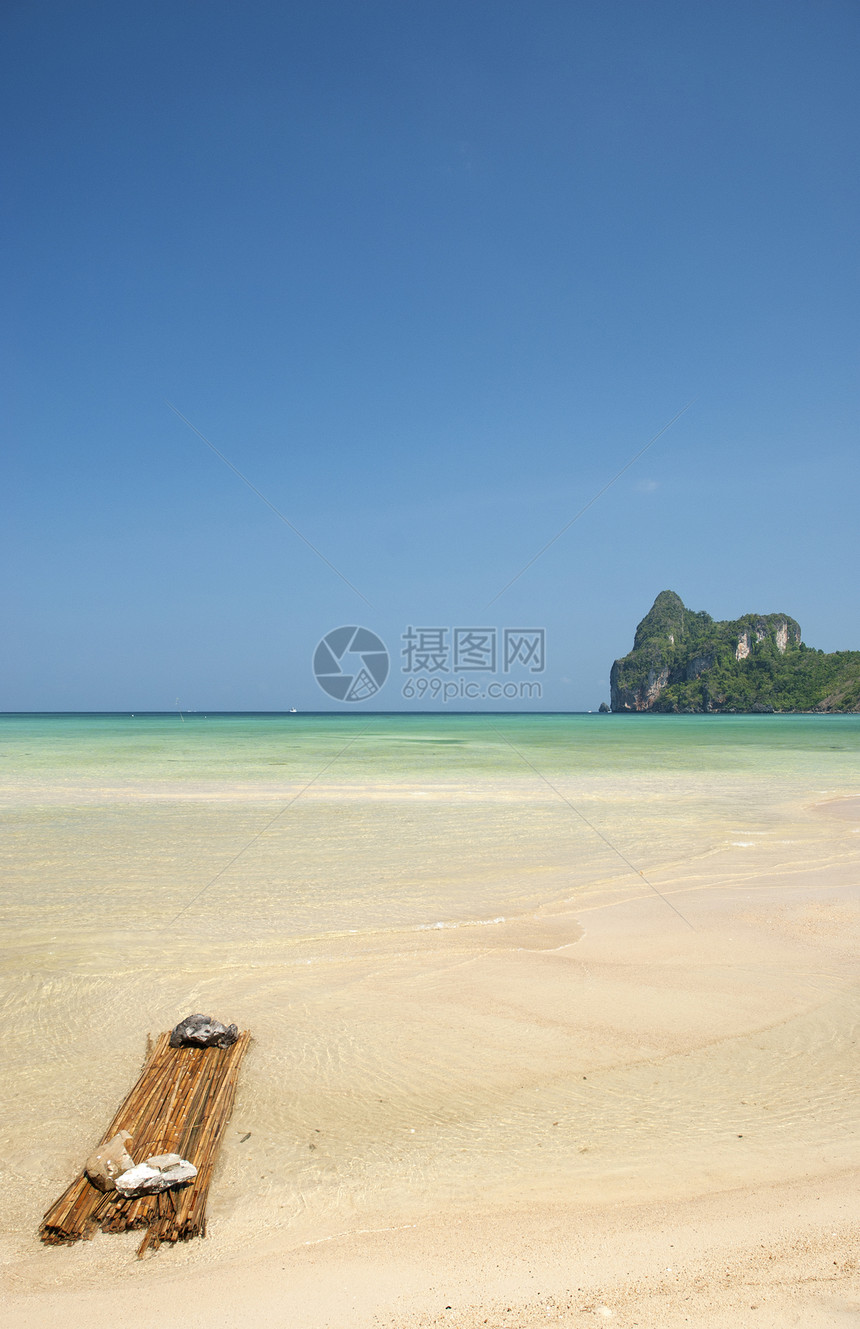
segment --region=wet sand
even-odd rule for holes
[[[845,1325],[857,1323],[857,1128],[859,797],[847,756],[836,780],[824,747],[818,767],[719,772],[655,767],[645,775],[573,774],[557,786],[623,843],[634,870],[546,786],[509,775],[449,788],[441,777],[314,788],[196,911],[175,912],[224,860],[227,847],[269,821],[273,793],[258,784],[223,800],[172,779],[157,791],[135,776],[118,792],[38,773],[13,793],[17,887],[9,897],[3,1008],[8,1073],[0,1087],[4,1203],[0,1227],[6,1323],[153,1326],[282,1326],[291,1328],[582,1325],[599,1319],[625,1326]],[[35,1235],[42,1212],[70,1180],[139,1070],[145,1036],[193,1008],[234,1020],[255,1034],[210,1194],[208,1237],[135,1260],[136,1236],[102,1236],[70,1248],[42,1248]],[[289,897],[278,890],[285,862],[293,875]],[[361,932],[337,920],[362,917]],[[337,881],[337,898],[316,886]]]
[[[102,1270],[103,1285],[13,1294],[7,1302],[7,1323],[26,1329],[59,1323],[103,1327],[122,1321],[146,1329],[167,1325],[201,1329],[223,1326],[304,1329],[428,1329],[432,1326],[456,1326],[460,1329],[530,1329],[553,1325],[566,1329],[602,1322],[645,1329],[685,1329],[689,1326],[833,1329],[857,1325],[860,1300],[857,1251],[860,1222],[856,1197],[860,1174],[853,1172],[790,1186],[746,1189],[662,1205],[581,1207],[541,1206],[429,1222],[405,1231],[355,1234],[321,1244],[282,1251],[263,1240],[238,1263],[209,1260],[193,1269],[140,1268],[128,1263],[122,1283]]]
[[[626,1326],[850,1325],[860,1317],[856,1123],[856,870],[844,860],[821,868],[781,869],[720,885],[657,883],[694,926],[688,926],[648,889],[627,892],[611,882],[569,911],[558,907],[509,924],[453,955],[434,932],[419,938],[411,956],[380,950],[374,977],[349,990],[349,1013],[369,1043],[414,1047],[420,1031],[422,1076],[438,1075],[437,1119],[409,1107],[408,1083],[400,1104],[405,1151],[399,1169],[386,1157],[392,1188],[357,1199],[374,1150],[344,1166],[362,1133],[338,1099],[352,1091],[357,1118],[368,1110],[359,1093],[324,1067],[318,1101],[304,1104],[290,1195],[294,1196],[304,1167],[342,1169],[340,1205],[285,1211],[275,1208],[265,1149],[278,1104],[258,1082],[251,1053],[234,1125],[253,1134],[243,1148],[231,1137],[213,1190],[209,1238],[135,1261],[136,1238],[105,1237],[62,1251],[24,1242],[6,1265],[7,1324],[24,1327],[61,1321],[101,1328],[121,1317],[130,1326],[390,1326],[394,1327],[582,1325],[599,1319]],[[259,1190],[236,1204],[233,1182],[259,1166]],[[430,1192],[419,1180],[435,1169],[446,1182]],[[471,1049],[479,1075],[453,1053],[456,1047]],[[456,1107],[445,1120],[446,1095]]]

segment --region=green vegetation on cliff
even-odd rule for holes
[[[707,613],[688,610],[675,592],[663,590],[637,628],[632,652],[614,663],[611,674],[612,711],[693,712],[860,711],[860,651],[842,651],[828,654],[805,646],[798,623],[785,614],[749,614],[732,621],[716,621]]]

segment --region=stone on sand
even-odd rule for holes
[[[114,1135],[111,1139],[97,1148],[86,1161],[85,1171],[90,1181],[99,1189],[106,1192],[115,1189],[116,1178],[135,1167],[133,1159],[128,1151],[127,1142],[133,1138],[128,1131],[123,1130]]]

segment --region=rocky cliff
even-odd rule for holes
[[[786,614],[748,614],[736,620],[716,621],[707,613],[688,610],[675,592],[663,590],[636,629],[633,650],[611,666],[611,711],[701,712],[860,711],[860,651],[844,651],[827,654],[807,647],[802,641],[800,625]]]

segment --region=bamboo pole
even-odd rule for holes
[[[224,1130],[231,1115],[240,1066],[251,1039],[246,1031],[227,1049],[170,1048],[167,1032],[148,1045],[148,1055],[140,1077],[119,1108],[100,1143],[105,1143],[120,1130],[130,1131],[134,1156],[141,1159],[156,1153],[177,1152],[197,1166],[199,1175],[183,1188],[125,1201],[114,1192],[102,1193],[81,1173],[46,1213],[39,1231],[43,1241],[55,1245],[90,1237],[99,1228],[107,1232],[146,1228],[139,1255],[164,1240],[175,1241],[205,1234],[205,1202]]]

